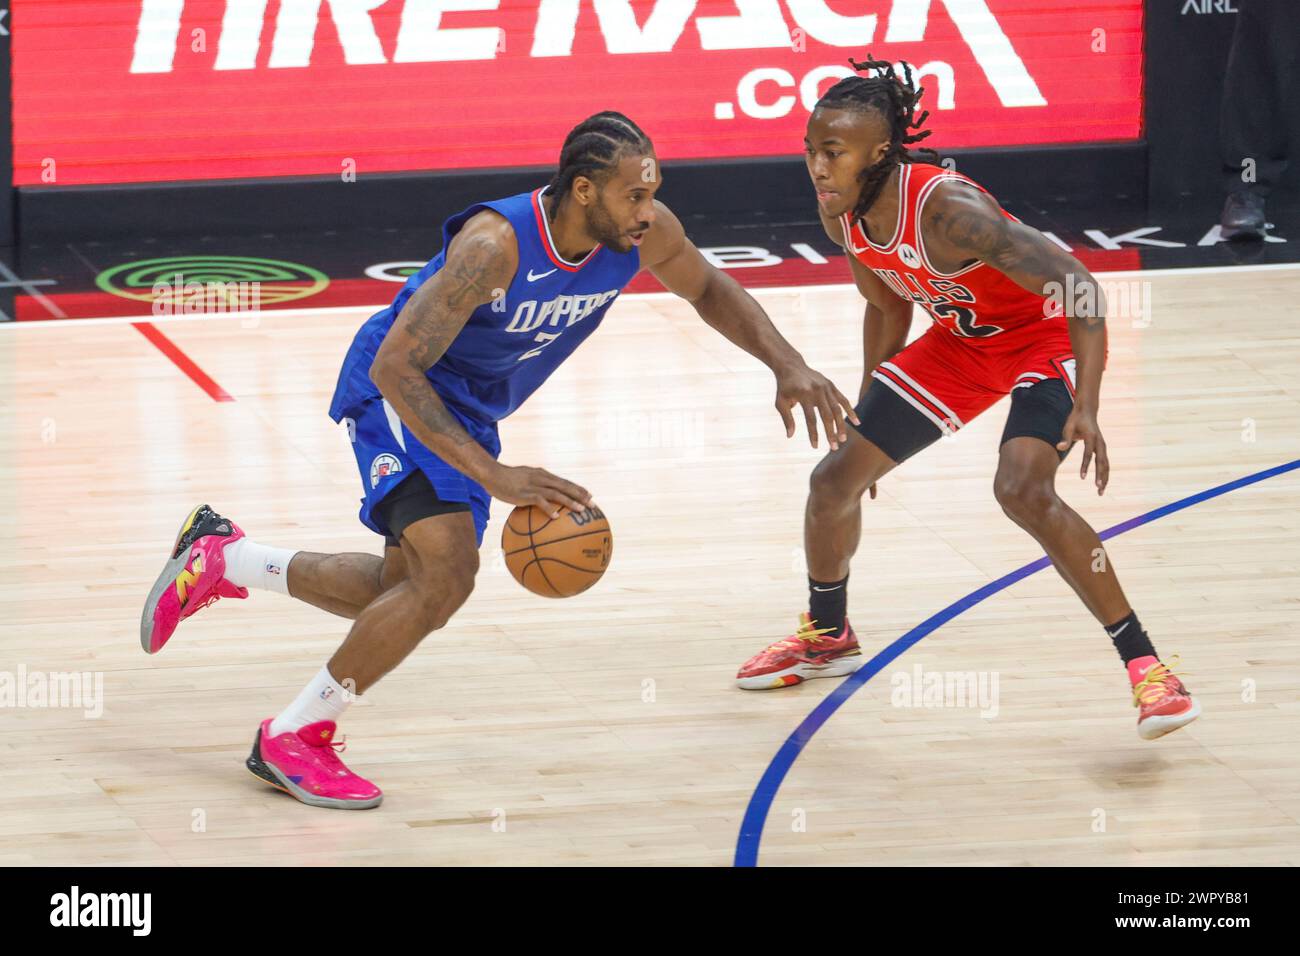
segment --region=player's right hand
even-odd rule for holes
[[[539,468],[524,466],[500,466],[483,485],[493,497],[514,505],[532,505],[540,508],[553,518],[558,517],[563,509],[580,512],[592,506],[594,502],[589,492],[582,487]]]

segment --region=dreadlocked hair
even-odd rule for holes
[[[912,69],[906,63],[902,64],[903,72],[901,78],[891,63],[876,60],[869,54],[864,62],[848,61],[862,75],[846,77],[834,85],[818,101],[815,107],[879,113],[889,128],[890,146],[880,161],[864,170],[858,177],[862,187],[859,200],[852,213],[852,219],[863,218],[876,200],[895,166],[920,161],[939,162],[939,154],[929,148],[912,153],[907,147],[929,137],[932,131],[920,129],[930,113],[914,114],[925,90],[914,86]]]
[[[602,111],[587,118],[569,132],[562,147],[558,170],[549,183],[548,191],[554,198],[554,210],[568,194],[575,178],[581,175],[600,182],[610,174],[625,155],[652,151],[651,139],[630,119],[617,111]]]

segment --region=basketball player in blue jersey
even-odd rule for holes
[[[776,375],[776,404],[790,437],[796,430],[793,407],[801,406],[813,447],[817,447],[819,417],[832,449],[847,440],[844,419],[857,423],[852,404],[828,379],[808,367],[749,294],[702,256],[668,208],[654,198],[661,181],[652,142],[630,119],[616,112],[601,112],[572,129],[563,145],[558,172],[548,185],[535,191],[473,205],[445,222],[442,251],[406,283],[392,304],[362,324],[345,358],[329,414],[348,429],[364,486],[360,521],[386,538],[385,554],[320,554],[266,546],[248,539],[234,523],[202,504],[188,515],[142,613],[141,642],[147,653],[160,651],[180,621],[221,597],[247,597],[249,587],[275,590],[355,621],[342,646],[286,709],[260,724],[246,766],[261,779],[314,806],[360,810],[380,804],[381,789],[346,768],[336,753],[336,723],[353,696],[363,694],[463,605],[473,588],[491,497],[515,505],[537,505],[553,515],[592,506],[588,490],[539,468],[501,464],[497,423],[520,406],[596,328],[621,291],[641,269],[648,269],[670,290],[690,302],[704,321],[768,366]]]

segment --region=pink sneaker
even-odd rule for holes
[[[272,719],[268,718],[261,725],[245,765],[258,778],[288,793],[303,803],[319,807],[342,809],[365,809],[378,806],[382,800],[382,791],[372,783],[348,770],[335,751],[345,750],[345,743],[333,741],[336,725],[334,721],[322,721],[307,725],[295,732],[286,732],[275,737],[269,736]]]
[[[140,633],[141,646],[149,654],[157,653],[170,638],[181,621],[222,597],[247,598],[247,589],[235,586],[224,578],[225,566],[223,550],[226,545],[245,536],[239,528],[204,504],[195,508],[183,522],[170,557],[150,592],[142,613]]]

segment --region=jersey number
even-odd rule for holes
[[[557,338],[562,333],[551,333],[539,332],[535,337],[534,341],[542,343],[539,347],[523,354],[515,361],[519,362],[535,357],[541,353],[544,348]]]
[[[1004,332],[1004,328],[989,324],[977,324],[974,310],[951,303],[937,303],[930,305],[930,312],[941,322],[951,322],[954,333],[966,337],[984,338]]]

